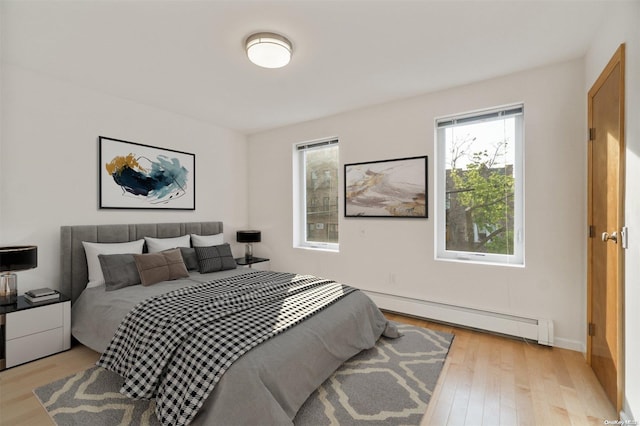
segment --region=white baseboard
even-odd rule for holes
[[[561,348],[570,350],[583,353],[586,357],[586,344],[582,342],[570,339],[555,337],[555,346]]]
[[[529,318],[508,314],[500,313],[436,302],[416,299],[372,291],[364,291],[382,309],[388,310],[433,320],[520,338],[536,341],[540,344],[548,346],[555,346],[583,352],[584,345],[578,342],[567,339],[555,337],[553,323],[550,319],[543,319]]]
[[[630,407],[628,400],[624,397],[622,411],[618,414],[620,414],[620,420],[624,422],[624,424],[637,424]]]

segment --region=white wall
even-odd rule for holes
[[[640,330],[640,196],[640,121],[640,46],[640,2],[611,2],[609,13],[599,31],[595,33],[594,41],[585,59],[586,76],[585,83],[585,92],[589,90],[612,56],[621,43],[625,43],[626,58],[625,103],[626,181],[626,203],[625,214],[626,224],[629,229],[629,247],[625,254],[625,401],[624,412],[630,418],[640,415]]]
[[[4,64],[2,70],[0,173],[0,244],[36,244],[39,250],[38,269],[19,272],[19,293],[41,286],[59,288],[60,270],[59,229],[61,225],[224,220],[226,241],[235,242],[234,229],[247,223],[247,172],[246,167],[247,143],[244,135],[182,116],[125,100],[108,96],[36,73]],[[98,205],[98,135],[194,153],[196,157],[196,211],[146,210],[99,210]]]
[[[402,101],[381,105],[249,136],[249,223],[263,232],[263,242],[255,246],[256,254],[270,257],[273,269],[312,273],[339,280],[364,289],[397,295],[537,318],[549,318],[555,322],[556,344],[584,351],[585,319],[585,289],[586,169],[584,65],[581,59]],[[505,267],[434,261],[434,204],[433,173],[435,117],[512,103],[521,101],[525,104],[526,268]],[[340,218],[340,253],[330,253],[292,248],[292,144],[328,136],[340,137],[340,164],[423,155],[429,155],[429,220]]]

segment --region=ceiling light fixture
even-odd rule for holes
[[[246,49],[247,55],[251,62],[259,66],[266,68],[280,68],[286,66],[290,61],[292,53],[292,46],[290,41],[286,38],[278,34],[267,32],[261,32],[249,36],[246,41]]]

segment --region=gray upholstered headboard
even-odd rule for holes
[[[222,222],[215,222],[195,222],[173,223],[143,224],[86,225],[72,226],[61,226],[61,255],[62,271],[60,291],[71,298],[72,304],[77,299],[86,286],[88,279],[87,263],[82,241],[108,243],[126,242],[138,240],[144,237],[166,238],[182,236],[188,234],[212,235],[224,232]]]

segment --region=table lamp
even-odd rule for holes
[[[12,304],[17,302],[17,275],[12,272],[36,268],[37,266],[37,246],[8,246],[6,247],[0,247],[0,305],[5,305]]]
[[[255,230],[242,230],[237,232],[237,242],[246,243],[245,252],[245,257],[248,261],[253,258],[253,254],[252,243],[261,242],[261,231]]]

